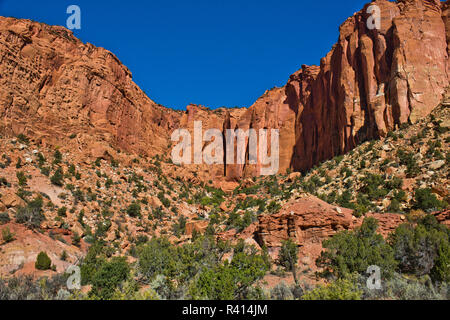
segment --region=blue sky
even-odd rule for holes
[[[320,60],[331,48],[337,39],[339,25],[370,1],[352,0],[291,1],[283,0],[274,1],[232,0],[225,1],[211,0],[168,1],[164,0],[134,1],[74,0],[70,1],[0,0],[0,15],[31,19],[53,25],[65,25],[68,15],[65,11],[69,5],[75,4],[81,7],[81,30],[75,30],[74,34],[81,40],[111,50],[132,71],[134,80],[154,101],[171,108],[183,109],[190,103],[200,104],[213,108],[224,106],[248,107],[268,89],[285,84],[292,73],[301,68],[301,64],[319,64]]]

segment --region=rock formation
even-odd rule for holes
[[[71,142],[73,148],[89,151],[93,149],[92,144],[99,141],[129,152],[152,155],[166,151],[168,138],[178,119],[178,113],[159,106],[148,98],[132,80],[131,72],[110,52],[102,48],[97,48],[90,44],[84,44],[73,36],[71,32],[62,27],[50,26],[26,20],[19,20],[12,18],[0,18],[0,112],[2,120],[0,126],[1,132],[14,135],[24,134],[38,141],[54,145],[66,145],[69,135],[77,134],[77,139]]]
[[[340,28],[340,34],[338,42],[326,57],[322,59],[320,67],[303,66],[301,70],[291,76],[286,88],[289,103],[297,115],[295,152],[293,158],[292,167],[297,170],[305,170],[317,163],[348,151],[363,141],[380,137],[404,123],[413,122],[430,113],[433,108],[438,105],[449,82],[448,75],[447,25],[448,9],[437,0],[429,1],[417,0],[411,1],[401,0],[396,3],[379,0],[366,5],[364,9],[345,21]],[[381,9],[381,30],[368,30],[366,23],[368,18],[367,7],[374,3]]]

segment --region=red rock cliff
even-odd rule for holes
[[[377,4],[381,11],[381,30],[367,30],[367,6],[342,24],[338,42],[321,62],[320,67],[309,67],[305,66],[291,77],[286,87],[286,92],[291,109],[296,111],[296,141],[292,167],[297,170],[305,170],[317,163],[350,150],[363,141],[382,136],[403,123],[414,122],[430,113],[441,101],[443,92],[449,83],[448,72],[448,50],[447,46],[448,14],[447,3],[442,4],[437,0],[401,0],[395,3],[384,0],[377,0],[370,4]]]
[[[179,113],[159,106],[148,98],[132,80],[131,72],[110,52],[102,48],[97,48],[90,44],[84,44],[73,36],[71,32],[62,27],[51,26],[26,20],[20,20],[12,18],[0,18],[0,98],[1,132],[16,135],[22,133],[38,141],[64,146],[70,135],[77,134],[76,145],[80,150],[89,149],[93,142],[100,141],[130,152],[153,155],[164,152],[172,130],[178,121]]]
[[[364,141],[382,136],[404,123],[413,122],[428,114],[438,105],[449,82],[448,67],[450,25],[448,1],[443,3],[437,0],[400,0],[396,2],[378,0],[373,2],[381,9],[381,29],[367,29],[368,5],[341,24],[338,42],[318,66],[304,66],[291,76],[286,86],[268,91],[247,110],[209,110],[190,105],[184,114],[159,106],[147,97],[132,80],[131,72],[109,51],[81,43],[66,29],[13,18],[0,18],[0,132],[16,135],[20,133],[54,144],[65,145],[68,136],[77,132],[76,147],[83,151],[99,141],[127,151],[149,155],[169,153],[170,136],[173,130],[180,127],[192,129],[193,121],[200,120],[205,123],[204,128],[233,129],[280,129],[280,173],[287,169],[306,170],[318,163],[350,150]],[[260,165],[233,165],[227,161],[225,166],[209,169],[208,178],[224,176],[229,180],[239,181],[243,178],[258,175]]]

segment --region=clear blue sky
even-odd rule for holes
[[[213,108],[224,106],[249,106],[268,89],[285,84],[292,73],[301,68],[301,64],[319,64],[320,60],[331,48],[338,38],[338,26],[370,0],[354,0],[289,1],[241,0],[190,0],[108,1],[98,0],[94,1],[76,0],[68,1],[0,0],[0,15],[31,19],[53,25],[65,25],[67,19],[66,8],[72,4],[80,5],[82,15],[82,29],[73,31],[80,40],[111,50],[132,71],[134,80],[154,101],[171,108],[184,109],[188,103],[200,104]]]

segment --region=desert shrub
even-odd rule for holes
[[[28,206],[18,208],[16,215],[16,222],[20,224],[25,224],[28,228],[32,229],[39,228],[41,224],[45,219],[45,217],[42,212],[43,201],[42,197],[38,197],[26,205]]]
[[[85,258],[83,260],[80,267],[81,275],[81,284],[84,285],[90,284],[92,280],[95,273],[101,265],[105,262],[105,258],[103,254],[103,243],[99,241],[95,241],[89,248]]]
[[[75,246],[79,247],[80,245],[81,240],[81,236],[76,232],[74,232],[72,236],[72,244]]]
[[[362,276],[358,279],[359,287],[363,292],[363,299],[366,300],[448,300],[450,297],[449,292],[450,294],[449,288],[447,283],[437,283],[433,284],[428,276],[422,278],[416,279],[409,277],[408,278],[395,272],[392,278],[382,283],[382,288],[379,290],[372,290],[368,289],[366,284],[367,278]]]
[[[162,191],[158,193],[158,199],[160,200],[164,207],[169,208],[170,206],[170,200],[165,197],[164,192],[162,192]]]
[[[176,259],[176,250],[170,243],[167,239],[163,238],[153,238],[145,245],[137,249],[139,258],[138,267],[142,275],[147,279],[152,279],[158,275],[169,275],[170,273],[169,269],[173,267],[177,263],[174,263],[174,259]]]
[[[368,196],[371,201],[380,199],[384,197],[388,194],[389,191],[385,188],[385,180],[382,176],[374,174],[369,173],[365,175],[365,176],[362,180],[363,185],[360,191],[364,193]]]
[[[0,213],[0,226],[1,224],[5,224],[9,222],[10,222],[11,219],[10,218],[8,213],[6,212],[2,212],[4,213]]]
[[[348,177],[352,176],[353,173],[351,169],[347,167],[343,167],[340,172],[340,173],[344,178],[348,178]]]
[[[93,275],[91,280],[92,288],[90,292],[90,296],[96,298],[103,300],[111,299],[113,295],[116,288],[129,277],[130,272],[130,268],[126,260],[126,257],[113,257],[110,261],[104,262]]]
[[[62,207],[58,209],[57,213],[59,217],[65,217],[67,216],[66,212],[67,214],[67,209],[66,207]]]
[[[189,294],[195,299],[228,300],[241,299],[245,299],[253,285],[265,275],[269,266],[263,257],[254,253],[248,254],[241,252],[237,252],[230,263],[226,262],[220,265],[202,272],[197,279],[189,289]]]
[[[290,239],[286,241],[283,241],[279,256],[279,262],[282,266],[286,268],[287,271],[291,271],[295,281],[298,285],[297,272],[298,249],[298,246]]]
[[[382,271],[382,276],[388,278],[392,275],[397,263],[394,259],[394,252],[390,246],[385,241],[382,236],[376,233],[378,226],[378,221],[373,218],[366,218],[361,227],[357,228],[353,231],[347,231],[339,232],[331,238],[323,242],[323,247],[326,249],[316,261],[317,266],[324,268],[323,276],[334,275],[340,278],[344,277],[355,272],[362,274],[366,272],[368,267],[372,265],[376,265],[380,267]]]
[[[61,163],[62,159],[62,155],[60,151],[58,150],[56,150],[54,154],[54,159],[53,164],[57,165]]]
[[[66,285],[67,275],[60,274],[62,275],[57,275],[50,278],[45,278],[34,280],[32,276],[28,276],[14,277],[4,281],[5,280],[0,279],[0,301],[9,300],[56,300],[68,299],[69,295],[66,291],[66,295],[62,294]]]
[[[395,258],[399,262],[398,267],[399,271],[406,273],[411,273],[420,276],[430,274],[435,281],[450,281],[450,231],[446,226],[440,225],[434,216],[428,215],[418,221],[417,226],[410,223],[401,225],[389,236],[389,241],[394,251]]]
[[[55,172],[51,177],[50,179],[51,183],[57,186],[62,187],[64,184],[64,177],[62,168],[58,168]]]
[[[68,169],[68,174],[72,175],[70,176],[75,176],[76,172],[76,169],[74,164],[71,164]]]
[[[37,257],[35,264],[35,268],[38,270],[50,270],[51,268],[51,260],[45,252],[40,252]]]
[[[340,196],[338,196],[336,201],[340,206],[345,208],[354,209],[355,207],[353,203],[351,203],[351,202],[353,198],[352,194],[349,190],[345,190]]]
[[[51,171],[50,167],[41,167],[41,168],[40,172],[44,175],[48,177],[50,175],[50,171]]]
[[[243,231],[245,229],[256,219],[253,214],[249,211],[246,211],[243,216],[234,210],[230,213],[226,223],[229,229],[235,229],[239,232]]]
[[[405,165],[407,167],[407,171],[406,172],[408,177],[413,177],[420,173],[420,170],[418,166],[414,157],[414,154],[406,151],[402,149],[399,149],[397,153],[397,157],[399,158],[400,162],[401,165]]]
[[[270,291],[270,295],[273,300],[294,300],[294,296],[290,288],[286,285],[284,281],[283,281],[278,284]]]
[[[296,268],[295,267],[298,259],[298,247],[290,238],[289,240],[283,241],[279,256],[279,260],[278,260],[281,265],[286,268],[287,271],[291,271]]]
[[[141,207],[139,203],[135,202],[134,202],[130,204],[127,209],[127,214],[131,217],[139,217],[141,214]]]
[[[14,241],[14,239],[15,235],[11,232],[9,228],[6,228],[2,230],[2,238],[5,243],[8,243]]]
[[[403,179],[402,179],[398,177],[393,177],[392,179],[387,181],[385,185],[385,186],[388,190],[401,189],[403,185]]]
[[[23,187],[27,185],[27,178],[24,173],[25,172],[19,171],[16,174],[16,178],[17,176],[19,186]]]
[[[302,300],[361,300],[362,291],[358,289],[356,284],[349,279],[339,279],[330,284],[318,287],[308,292],[302,296]]]
[[[165,213],[162,207],[157,207],[152,210],[152,215],[154,219],[158,219],[159,220],[163,219],[166,214]]]
[[[29,139],[26,135],[22,134],[19,134],[17,137],[18,141],[22,143],[27,144],[31,141]]]
[[[274,214],[280,211],[281,207],[281,205],[275,201],[271,201],[267,207],[267,210],[270,214]]]
[[[187,221],[186,217],[182,216],[180,216],[177,223],[173,225],[173,233],[178,237],[185,233],[186,227],[186,223]]]
[[[38,166],[41,167],[45,164],[46,160],[46,159],[42,153],[38,153],[37,156],[38,162]]]
[[[197,280],[203,270],[210,270],[222,264],[222,258],[224,253],[229,251],[229,247],[226,243],[220,242],[216,242],[213,237],[201,236],[197,236],[195,240],[191,243],[187,243],[180,246],[173,245],[165,238],[153,238],[144,245],[136,247],[138,260],[137,269],[138,273],[143,281],[150,284],[158,281],[158,285],[152,286],[163,299],[178,299],[186,296],[188,288]]]
[[[438,200],[436,196],[432,193],[431,189],[425,188],[427,189],[420,189],[416,190],[415,195],[415,200],[414,205],[416,209],[421,209],[426,211],[430,211],[437,210],[445,208],[446,204],[443,202]]]
[[[66,251],[65,250],[61,253],[60,258],[62,261],[66,261],[68,257],[68,255]]]
[[[396,198],[392,199],[390,204],[388,208],[386,209],[390,212],[395,213],[401,212],[400,206],[400,202],[396,199],[394,199]]]

